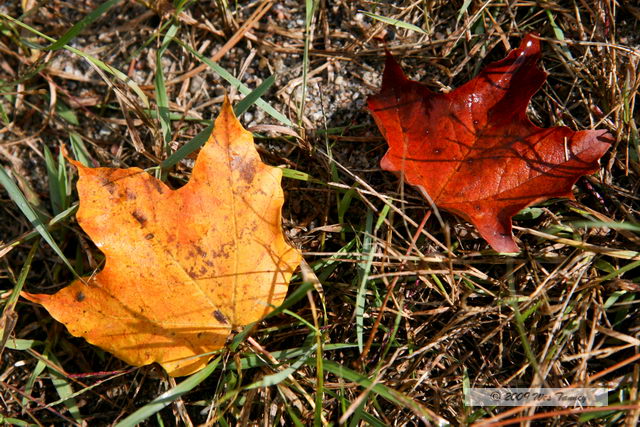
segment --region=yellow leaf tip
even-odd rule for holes
[[[41,304],[43,295],[38,294],[34,294],[24,291],[20,291],[20,296],[29,301],[34,303]]]
[[[227,94],[225,94],[224,102],[222,107],[218,118],[222,118],[223,117],[228,120],[234,121],[238,121],[238,125],[239,123],[238,119],[233,110],[232,104]]]
[[[76,167],[76,168],[81,169],[86,168],[83,164],[71,157],[65,144],[61,144],[61,151],[65,159],[70,163]]]

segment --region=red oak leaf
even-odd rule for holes
[[[614,140],[605,130],[573,131],[567,127],[539,128],[526,117],[526,109],[532,95],[539,90],[546,79],[546,73],[536,66],[540,56],[540,42],[533,35],[526,35],[519,48],[513,50],[503,59],[489,65],[475,78],[447,94],[432,93],[426,86],[406,78],[399,65],[391,55],[387,56],[381,92],[368,98],[368,106],[390,147],[381,161],[382,169],[399,173],[437,206],[458,215],[474,224],[483,238],[498,252],[515,252],[519,250],[512,234],[512,217],[525,207],[555,197],[573,198],[571,188],[580,176],[593,173],[598,169],[598,162]]]

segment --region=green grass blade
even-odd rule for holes
[[[222,358],[217,357],[203,369],[190,376],[175,387],[162,394],[148,404],[137,410],[118,423],[115,427],[133,427],[142,422],[165,407],[184,394],[192,390],[211,375]]]
[[[169,115],[168,116],[171,121],[180,121],[202,123],[209,123],[210,121],[199,118],[192,116],[186,115],[180,112],[173,112],[169,111]],[[153,119],[159,119],[158,112],[152,109],[144,109],[145,114],[149,117]]]
[[[261,98],[275,82],[275,75],[271,75],[266,79],[255,89],[250,93],[243,98],[240,102],[238,102],[234,109],[234,114],[238,117],[248,110],[257,100]]]
[[[360,10],[359,12],[375,20],[377,20],[396,27],[407,29],[413,31],[419,32],[423,34],[429,34],[425,30],[413,24],[402,21],[395,19],[386,17],[372,13]]]
[[[112,7],[123,0],[107,0],[75,24],[59,39],[44,49],[47,50],[56,50],[64,47],[67,43],[78,35],[82,31],[105,13]]]
[[[304,427],[305,425],[300,419],[296,413],[294,408],[292,408],[288,401],[288,399],[286,395],[278,388],[277,390],[279,391],[281,399],[285,407],[285,409],[291,420],[296,427]]]
[[[315,333],[316,333],[320,332],[316,329],[314,325],[301,316],[296,313],[289,310],[284,310],[283,313],[292,317],[300,322],[300,325],[304,325],[305,326]]]
[[[357,412],[361,419],[367,423],[367,425],[375,427],[383,427],[387,426],[387,424],[365,411],[361,409],[359,409],[355,412]]]
[[[182,146],[160,164],[160,169],[167,169],[174,166],[183,159],[206,143],[213,129],[213,125],[212,123],[195,136],[187,143]]]
[[[179,28],[177,25],[173,24],[168,29],[163,39],[161,46],[156,52],[155,92],[157,107],[158,105],[158,118],[160,122],[163,141],[163,150],[169,155],[171,136],[171,122],[169,104],[162,67],[162,57],[168,46],[175,36]]]
[[[59,214],[52,218],[46,225],[48,230],[76,212],[78,208],[78,204],[75,204]],[[30,232],[11,242],[4,245],[0,245],[0,250],[4,250],[5,248],[17,246],[33,239],[41,235],[39,233],[36,229],[35,231]]]
[[[6,343],[5,347],[13,350],[22,351],[34,348],[43,345],[43,341],[23,339],[13,338],[9,338]]]
[[[39,239],[32,246],[29,252],[10,296],[4,307],[0,316],[0,354],[1,356],[17,323],[18,317],[17,313],[14,310],[27,277],[30,271],[33,260],[36,253],[39,248]]]
[[[60,373],[50,367],[49,368],[49,376],[60,398],[61,403],[65,405],[74,419],[80,424],[82,424],[82,419],[76,399],[74,397],[74,392],[68,380]],[[59,366],[61,365],[53,353],[49,351],[46,353],[46,357],[51,361]]]
[[[361,409],[363,405],[359,405],[361,406],[354,412],[354,415],[358,414],[357,415],[368,423],[367,425],[378,427],[384,427],[388,425],[382,421]],[[339,401],[341,408],[342,413],[346,412],[347,409],[351,402],[342,395],[328,389],[327,394]],[[351,427],[355,424],[351,420],[348,427]],[[363,403],[367,401],[364,398]],[[355,425],[363,425],[361,423]],[[343,389],[339,391],[345,391]]]
[[[68,178],[66,163],[66,159],[61,149],[58,154],[58,170],[57,183],[59,191],[61,204],[60,208],[60,212],[54,213],[57,215],[62,212],[69,208],[71,201],[71,193],[70,182]]]
[[[216,63],[212,61],[198,52],[186,43],[184,43],[178,39],[174,40],[207,65],[230,84],[237,87],[240,92],[246,96],[250,94],[251,90],[245,85],[226,70]],[[293,126],[293,124],[290,120],[267,103],[262,98],[258,98],[255,102],[256,105],[262,109],[268,114],[285,125],[288,126]]]
[[[100,60],[72,47],[64,47],[68,50],[84,58],[102,70],[112,75],[132,89],[138,96],[141,100],[145,108],[149,108],[149,102],[147,97],[140,87],[125,74]]]
[[[3,104],[1,102],[0,104],[0,120],[1,120],[3,125],[8,126],[10,122],[9,116],[8,115]]]
[[[172,138],[171,131],[171,119],[168,99],[163,70],[163,64],[162,57],[168,46],[175,36],[179,27],[173,23],[165,34],[160,47],[156,52],[156,72],[154,77],[155,91],[155,95],[158,112],[157,116],[160,123],[161,134],[162,138],[162,150],[166,156],[170,156],[171,152],[170,142]],[[166,180],[166,169],[158,168],[156,171],[156,178],[162,180]]]
[[[351,188],[341,197],[339,197],[338,208],[338,223],[344,226],[345,224],[345,215],[348,211],[350,207],[354,197],[357,193],[355,188]],[[345,239],[343,231],[342,239]]]
[[[80,124],[76,114],[72,108],[59,99],[58,98],[56,105],[56,114],[64,120],[70,124],[75,126],[79,126]]]
[[[529,362],[538,375],[540,371],[539,364],[535,354],[531,347],[529,340],[530,335],[525,326],[525,321],[519,308],[518,302],[517,298],[510,298],[506,301],[512,308],[514,316],[516,328],[520,337],[521,343],[526,356]],[[513,281],[509,281],[509,288],[512,295],[517,295]]]
[[[322,335],[318,331],[316,334],[316,340],[321,345],[316,347],[316,381],[315,400],[314,423],[316,425],[323,425],[322,421],[324,417],[325,388],[324,375],[325,375],[322,355],[324,350],[321,339],[322,339]]]
[[[71,146],[72,151],[75,159],[87,167],[92,167],[91,164],[92,163],[86,147],[80,135],[76,132],[73,131],[69,133],[69,138]]]
[[[31,268],[32,263],[36,253],[39,248],[39,240],[36,240],[33,244],[29,252],[19,275],[15,286],[4,307],[3,312],[9,309],[13,310],[18,300],[20,292],[21,292],[28,275]]]
[[[458,23],[464,14],[468,9],[472,1],[473,0],[464,0],[464,2],[457,15],[456,22],[457,25]]]
[[[46,363],[39,357],[36,365],[31,372],[25,384],[24,389],[24,393],[22,401],[22,405],[26,405],[28,401],[27,396],[31,395],[32,390],[35,383],[40,374],[44,371],[46,367]],[[45,355],[50,346],[50,342],[47,341],[45,349]]]
[[[379,215],[374,228],[374,232],[377,232],[384,222],[390,211],[390,206],[389,204],[385,204],[382,209]]]
[[[347,253],[355,246],[357,242],[355,238],[354,238],[328,258],[316,263],[314,263],[313,267],[314,271],[317,271],[318,280],[323,283],[334,273],[336,269],[340,264],[340,260]]]
[[[298,113],[298,125],[301,126],[306,102],[306,97],[309,63],[309,54],[311,35],[311,27],[316,6],[316,0],[305,0],[305,22],[304,45],[303,52],[302,75],[302,91]]]
[[[367,215],[362,248],[362,252],[368,254],[364,263],[360,263],[358,278],[360,283],[356,297],[355,311],[356,323],[356,332],[358,347],[361,354],[363,350],[364,342],[363,336],[364,332],[365,293],[370,271],[371,269],[375,247],[372,243],[373,214],[371,210],[367,210]]]
[[[0,169],[0,183],[6,190],[9,196],[22,212],[29,221],[43,238],[51,247],[62,260],[72,273],[77,277],[79,276],[69,261],[55,241],[42,221],[34,209],[28,202],[23,194],[13,180],[9,176],[1,166]]]
[[[640,233],[640,224],[635,223],[631,222],[615,222],[592,220],[594,221],[583,221],[573,222],[572,224],[577,227],[586,227],[590,228],[603,227],[619,230],[628,230]]]
[[[569,60],[573,61],[574,59],[571,53],[566,44],[564,33],[560,27],[559,27],[555,21],[554,16],[551,10],[547,9],[545,11],[549,20],[549,22],[556,38],[558,40],[562,43],[560,48],[563,53]]]
[[[6,418],[2,415],[0,413],[0,424],[14,426],[28,427],[33,426],[37,426],[34,424],[32,424],[28,422],[14,418]]]
[[[285,178],[294,179],[302,181],[315,181],[315,179],[308,174],[304,172],[299,171],[292,169],[286,168],[282,168],[283,176]]]
[[[597,280],[600,282],[610,280],[626,272],[634,269],[640,267],[640,260],[638,261],[634,261],[604,276],[599,277]]]
[[[276,373],[265,376],[260,380],[246,387],[249,389],[254,388],[274,386],[282,382],[300,368],[307,360],[316,349],[316,344],[307,349],[302,356],[301,356],[293,363],[288,367]]]
[[[62,202],[58,180],[59,172],[58,167],[50,150],[45,144],[43,150],[45,158],[45,164],[47,171],[49,193],[51,204],[51,208],[54,215],[56,215],[62,211]]]

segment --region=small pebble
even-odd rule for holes
[[[191,93],[195,95],[202,87],[204,83],[205,82],[203,78],[198,75],[195,75],[191,80],[189,89]]]

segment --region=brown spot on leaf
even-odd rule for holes
[[[225,324],[229,324],[229,323],[225,315],[219,310],[215,310],[213,313],[214,318],[221,323]]]
[[[163,194],[165,190],[161,183],[157,180],[155,179],[151,179],[150,181],[158,193]]]
[[[154,238],[155,237],[153,233],[147,233],[149,234],[145,235],[145,238],[146,240],[150,240]]]
[[[254,177],[256,173],[256,167],[254,163],[243,158],[237,155],[233,155],[231,159],[231,169],[239,172],[240,178],[248,184],[252,182]]]
[[[253,163],[243,162],[240,171],[241,178],[247,183],[251,183],[256,173],[256,169],[254,164]]]
[[[116,191],[116,185],[108,178],[101,176],[98,177],[98,178],[100,182],[100,185],[104,187],[110,194],[114,194]]]
[[[147,219],[143,213],[138,210],[134,210],[131,214],[138,223],[143,227],[146,225],[147,221]]]
[[[194,247],[200,257],[204,257],[203,258],[207,256],[207,252],[205,251],[199,246],[195,244],[194,243]]]
[[[213,258],[229,258],[230,254],[230,252],[233,248],[233,244],[229,242],[226,242],[220,246],[218,250],[213,250],[212,249],[211,254]]]
[[[83,292],[81,291],[80,291],[75,294],[75,299],[77,302],[81,302],[85,300],[85,296]]]

